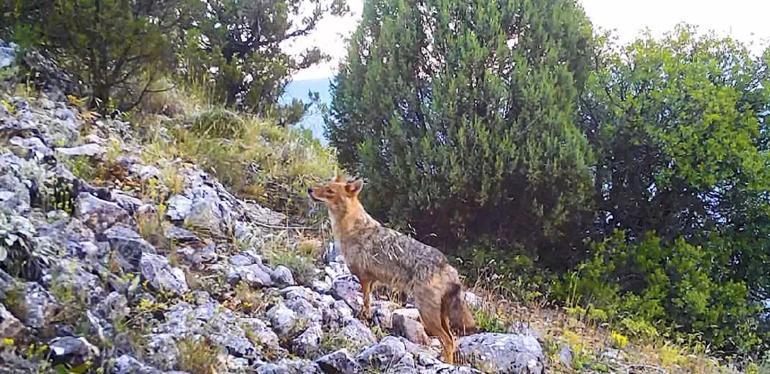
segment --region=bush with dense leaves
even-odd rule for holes
[[[592,156],[586,140],[576,126],[575,102],[587,76],[592,28],[582,10],[572,1],[428,1],[419,6],[392,0],[366,2],[363,19],[352,39],[346,59],[333,83],[333,100],[326,124],[331,144],[338,149],[341,164],[367,179],[366,207],[379,217],[388,218],[392,224],[410,224],[422,238],[434,244],[452,245],[469,239],[496,238],[503,245],[518,245],[531,251],[530,255],[554,263],[562,263],[581,229],[583,216],[590,206]]]
[[[80,83],[84,84],[82,95],[91,96],[91,106],[106,109],[116,107],[122,109],[133,107],[141,98],[152,81],[172,67],[174,55],[169,40],[182,24],[187,21],[187,0],[139,1],[111,0],[77,0],[73,1],[6,1],[0,10],[0,19],[5,27],[1,31],[21,43],[23,47],[35,47],[54,57],[58,63]]]
[[[566,280],[559,291],[561,298],[608,312],[610,317],[616,320],[627,319],[645,321],[651,325],[659,326],[657,330],[700,334],[702,339],[729,353],[745,353],[756,347],[761,341],[757,332],[758,318],[762,306],[749,299],[749,286],[744,282],[724,279],[723,272],[729,265],[717,253],[688,243],[681,237],[667,244],[654,234],[649,234],[636,243],[629,243],[623,232],[618,231],[606,240],[592,245],[592,257],[566,276]],[[633,335],[639,332],[628,331]]]

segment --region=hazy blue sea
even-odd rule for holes
[[[305,102],[309,101],[308,96],[308,91],[318,92],[321,103],[329,104],[331,99],[329,89],[331,78],[322,79],[294,81],[287,85],[286,90],[282,99],[283,102],[290,102],[294,97]],[[320,140],[324,145],[328,144],[327,140],[324,136],[322,115],[317,107],[313,105],[298,126],[310,129],[314,137]]]

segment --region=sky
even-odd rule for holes
[[[654,35],[660,35],[672,29],[678,23],[685,22],[699,26],[702,30],[713,30],[719,35],[729,35],[741,41],[752,44],[751,51],[759,53],[770,44],[770,0],[583,0],[579,0],[595,28],[614,30],[620,42],[627,42],[634,39],[644,28],[649,28]],[[286,46],[287,50],[295,53],[309,46],[318,46],[333,57],[331,61],[300,71],[294,76],[294,80],[305,80],[329,78],[334,74],[339,63],[346,53],[345,39],[351,35],[360,19],[363,8],[363,0],[348,0],[352,13],[344,17],[327,17],[320,22],[316,31],[308,37],[296,41]]]

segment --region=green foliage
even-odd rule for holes
[[[333,155],[329,149],[325,148],[307,132],[292,128],[284,128],[268,121],[246,115],[240,115],[243,126],[242,135],[229,138],[204,137],[195,132],[181,130],[176,133],[176,151],[185,156],[193,159],[200,165],[213,173],[219,180],[241,194],[254,198],[259,202],[275,210],[286,211],[296,215],[307,214],[306,191],[307,186],[320,180],[325,180],[334,174],[336,164]],[[167,151],[169,147],[167,143],[163,148]],[[215,131],[233,131],[225,130],[219,129]]]
[[[498,315],[496,311],[489,307],[483,307],[481,308],[475,308],[472,310],[473,316],[477,326],[480,331],[496,333],[503,333],[507,332],[507,328]]]
[[[198,338],[188,337],[181,340],[177,343],[178,355],[178,369],[184,371],[195,374],[211,374],[216,373],[219,366],[220,366],[218,358],[219,350],[206,338],[200,337]]]
[[[428,1],[417,7],[401,0],[366,2],[363,19],[349,46],[349,54],[333,83],[333,99],[327,121],[328,134],[344,166],[368,179],[364,203],[376,216],[388,218],[392,223],[407,223],[429,242],[452,244],[485,236],[522,245],[535,258],[563,263],[564,251],[573,246],[569,233],[580,229],[582,213],[590,206],[591,177],[589,169],[592,159],[586,140],[575,125],[575,100],[584,85],[590,53],[591,27],[582,10],[572,1]]]
[[[180,23],[186,19],[185,0],[152,1],[94,0],[78,0],[74,1],[16,1],[6,2],[2,16],[3,25],[12,25],[3,30],[22,44],[40,48],[52,55],[67,72],[73,75],[76,82],[83,82],[91,99],[90,106],[106,110],[114,105],[121,109],[126,109],[136,104],[155,77],[173,64],[173,60],[169,40]],[[116,94],[119,98],[116,103],[110,102]]]
[[[309,34],[315,29],[319,21],[328,15],[344,15],[348,10],[345,2],[340,0],[274,0],[257,2],[236,0],[198,1],[195,27],[185,29],[184,42],[178,49],[186,80],[212,82],[212,93],[220,102],[230,108],[239,108],[253,113],[275,117],[281,125],[298,122],[307,107],[298,100],[286,105],[277,104],[292,73],[323,61],[328,57],[318,48],[314,47],[302,51],[297,58],[288,53],[282,45]]]
[[[622,319],[621,326],[631,336],[648,337],[656,331],[651,324],[661,325],[674,332],[701,334],[703,339],[724,350],[746,352],[761,342],[756,332],[758,307],[749,300],[748,289],[745,283],[722,279],[721,273],[728,264],[724,264],[713,254],[680,238],[668,245],[661,242],[660,238],[652,234],[647,235],[638,243],[629,243],[621,231],[612,237],[593,246],[593,257],[568,276],[570,293],[582,296],[581,303],[612,311],[612,316]]]
[[[753,58],[744,46],[731,39],[698,34],[696,29],[683,25],[659,40],[647,35],[621,49],[606,43],[596,62],[598,69],[590,75],[580,106],[582,126],[598,156],[595,187],[597,236],[601,238],[588,250],[594,256],[565,278],[572,290],[561,290],[566,299],[615,311],[625,323],[625,331],[632,335],[651,335],[652,325],[664,321],[665,330],[693,334],[727,353],[745,353],[761,347],[768,330],[758,323],[763,301],[770,297],[770,281],[766,270],[770,264],[770,196],[770,161],[767,137],[767,111],[770,98],[767,52],[763,58]]]
[[[295,280],[298,284],[305,285],[310,285],[317,276],[317,267],[315,259],[306,254],[301,252],[296,248],[289,247],[285,240],[277,239],[273,239],[263,247],[262,252],[268,262],[272,265],[282,265],[290,269]]]
[[[767,63],[751,58],[744,46],[730,39],[718,39],[712,36],[697,36],[694,29],[681,26],[661,40],[646,36],[622,49],[608,47],[598,65],[602,67],[592,74],[582,102],[583,126],[599,156],[597,173],[596,194],[599,199],[598,215],[607,234],[615,228],[622,228],[636,237],[653,230],[668,241],[679,235],[692,236],[718,225],[731,230],[728,224],[736,218],[745,225],[747,216],[767,208],[768,202],[763,192],[770,188],[769,162],[763,116],[770,100],[770,92],[762,87],[767,84]]]
[[[461,270],[480,287],[484,288],[497,294],[506,295],[525,302],[533,302],[548,294],[555,278],[552,273],[536,265],[532,258],[525,254],[523,250],[517,247],[511,248],[500,247],[485,242],[460,250],[458,254],[457,267]],[[500,248],[505,248],[504,252]]]
[[[245,121],[239,117],[237,113],[232,112],[225,109],[217,108],[206,111],[203,111],[193,118],[193,122],[191,128],[192,131],[201,136],[213,138],[233,138],[242,136],[245,129]]]

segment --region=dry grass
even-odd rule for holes
[[[177,365],[179,370],[185,371],[194,374],[213,374],[218,373],[220,369],[220,365],[218,357],[219,351],[211,342],[204,338],[197,339],[191,338],[184,338],[177,343],[177,347],[179,352]]]
[[[572,310],[545,303],[530,303],[526,305],[510,301],[511,299],[493,290],[478,286],[470,290],[482,299],[482,306],[474,311],[479,327],[499,331],[520,332],[527,329],[535,331],[539,336],[546,352],[547,366],[553,373],[596,372],[681,373],[731,373],[737,372],[725,367],[701,348],[678,346],[661,337],[642,339],[631,338],[609,328],[612,324],[591,316],[590,312]],[[572,365],[566,366],[560,362],[558,354],[562,346],[567,346],[573,351]],[[615,360],[606,356],[607,352],[620,352]]]
[[[337,167],[332,151],[322,146],[307,133],[296,129],[279,127],[269,121],[246,115],[238,115],[238,129],[230,129],[220,115],[206,115],[220,110],[214,109],[206,112],[193,114],[187,123],[195,124],[194,129],[177,121],[163,122],[174,140],[170,143],[161,137],[149,135],[142,155],[145,162],[160,165],[176,159],[188,160],[195,163],[214,175],[221,182],[242,197],[252,199],[271,209],[287,213],[295,217],[305,217],[308,213],[308,205],[305,191],[308,186],[333,176]],[[162,170],[164,182],[172,191],[182,189],[181,182],[172,169]],[[202,123],[206,120],[215,121],[212,123]]]

